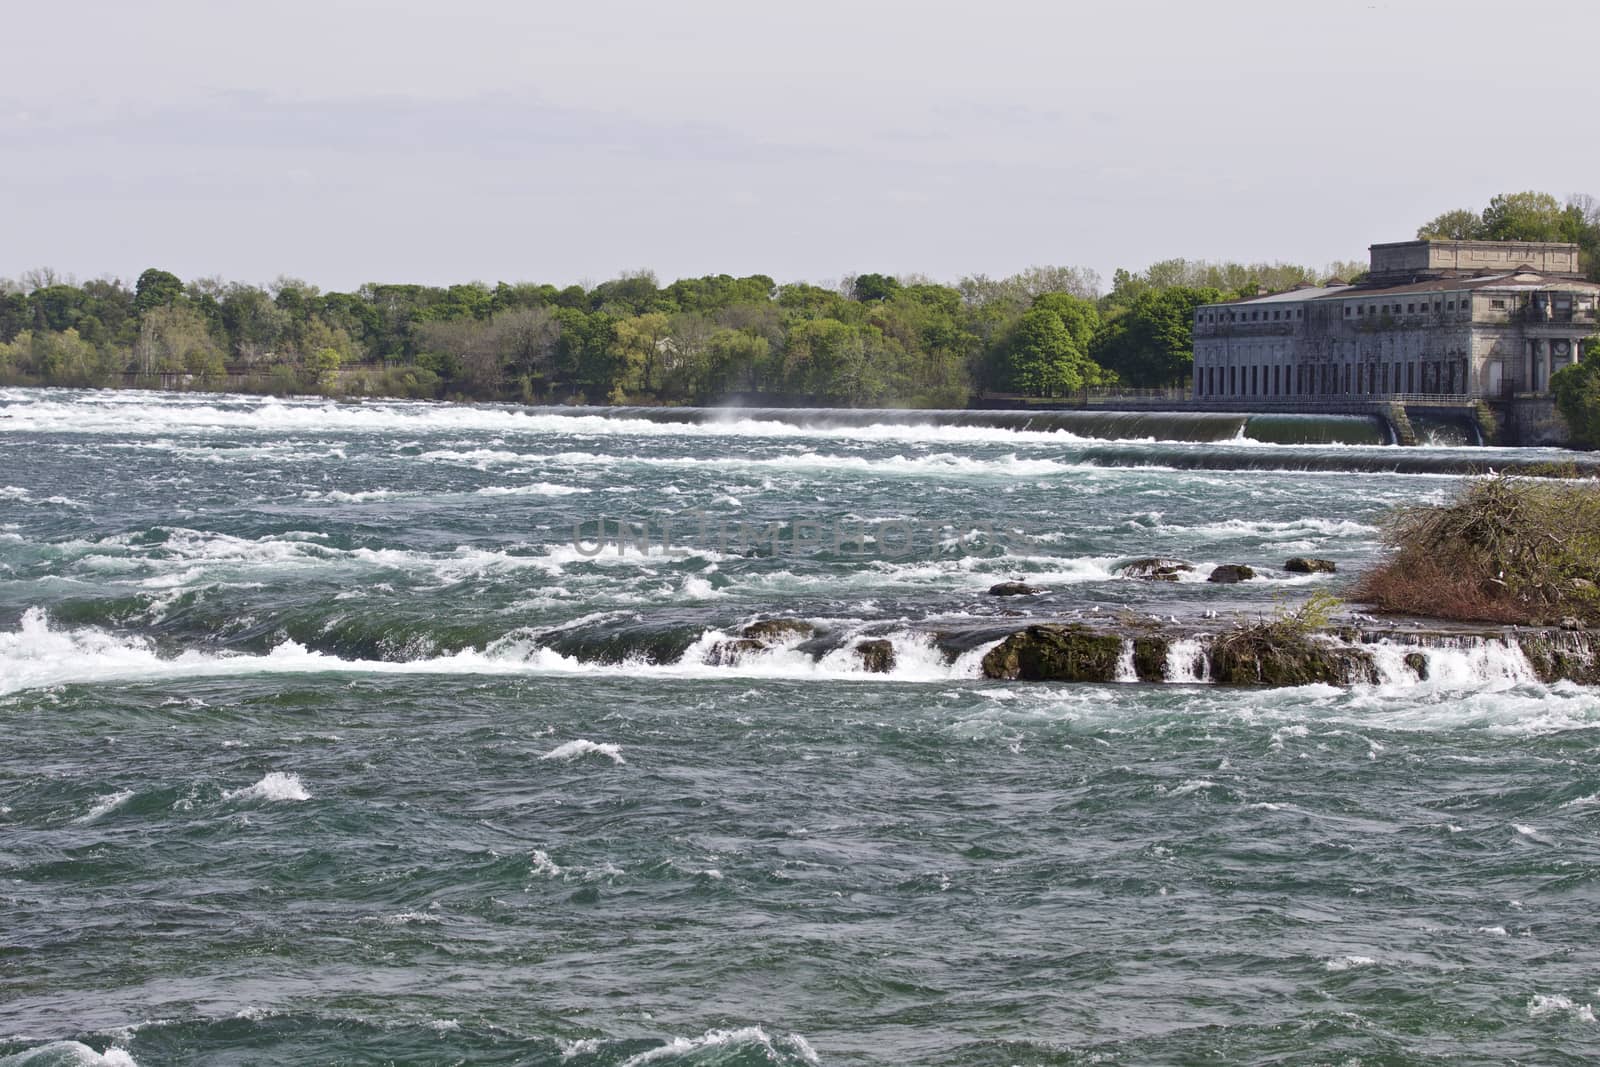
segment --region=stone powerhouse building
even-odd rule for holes
[[[1560,243],[1418,240],[1370,246],[1370,273],[1357,284],[1334,283],[1199,307],[1194,322],[1194,398],[1221,400],[1384,397],[1423,394],[1509,400],[1519,394],[1548,394],[1551,373],[1579,359],[1581,340],[1595,333],[1600,286],[1581,277],[1577,245]]]

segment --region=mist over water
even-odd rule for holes
[[[1033,618],[1152,617],[1213,629],[1343,585],[1377,556],[1379,522],[1392,505],[1451,497],[1465,471],[1568,457],[1534,450],[1382,446],[1366,422],[1017,418],[1001,413],[561,411],[398,402],[344,404],[206,395],[0,390],[0,1065],[478,1062],[489,1064],[989,1064],[1315,1062],[1589,1062],[1595,1049],[1600,703],[1592,689],[1537,683],[1516,649],[1435,649],[1429,681],[1252,692],[1204,684],[1062,686],[982,681],[981,652]],[[1125,580],[1116,565],[1138,556],[1180,556],[1198,567],[1176,584]],[[816,630],[730,652],[747,623],[780,616]],[[590,549],[600,520],[635,524],[650,544]],[[1262,579],[1231,587],[1204,582],[1210,564],[1250,563]],[[1289,575],[1281,566],[1294,554],[1336,560],[1339,575]],[[869,673],[855,644],[883,640],[895,651],[891,670]],[[992,598],[987,588],[1015,578],[1045,589],[1037,598]],[[753,544],[699,533],[746,530]]]

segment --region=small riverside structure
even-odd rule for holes
[[[1563,434],[1549,397],[1550,375],[1580,358],[1582,340],[1596,331],[1600,286],[1581,277],[1577,245],[1561,243],[1421,240],[1370,246],[1370,273],[1356,284],[1339,281],[1197,308],[1194,323],[1194,400],[1325,411],[1330,403],[1458,403],[1465,411],[1487,400],[1509,443],[1555,443]]]

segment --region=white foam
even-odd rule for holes
[[[91,822],[105,815],[119,807],[135,795],[133,790],[122,790],[98,797],[87,813],[72,821],[81,824]]]
[[[1308,516],[1301,518],[1281,521],[1233,519],[1195,525],[1170,525],[1158,522],[1152,528],[1165,533],[1178,534],[1198,538],[1218,539],[1251,536],[1264,538],[1272,542],[1284,540],[1306,540],[1316,544],[1327,538],[1342,537],[1354,537],[1368,539],[1379,532],[1376,526],[1351,520],[1335,519]]]
[[[295,802],[309,800],[311,796],[297,775],[273,770],[251,786],[222,793],[225,800],[256,800],[270,802],[288,801]]]
[[[195,397],[129,391],[110,398],[101,393],[65,394],[22,389],[8,395],[7,418],[0,420],[0,433],[51,433],[173,439],[226,433],[232,441],[245,434],[388,434],[412,438],[432,434],[455,434],[469,438],[510,435],[580,436],[585,437],[825,439],[855,441],[897,441],[963,444],[1000,441],[1057,445],[1082,438],[1061,431],[1039,432],[990,427],[886,423],[861,426],[818,426],[745,418],[731,412],[728,419],[697,423],[667,422],[608,414],[559,414],[486,405],[391,400],[350,403],[311,399],[270,399],[217,395]]]
[[[626,762],[622,756],[620,746],[614,743],[598,743],[585,739],[578,739],[561,744],[539,758],[543,760],[557,759],[570,761],[588,755],[598,755],[607,757],[614,763],[620,765]]]
[[[1355,968],[1375,965],[1377,961],[1371,957],[1360,955],[1346,955],[1327,960],[1324,965],[1325,970],[1331,972],[1340,972]]]
[[[1574,1021],[1592,1024],[1596,1021],[1592,1005],[1588,1003],[1577,1003],[1567,996],[1558,994],[1551,995],[1535,994],[1529,1000],[1527,1007],[1528,1016],[1535,1019],[1560,1014],[1568,1014]]]
[[[0,1057],[0,1067],[139,1067],[133,1057],[123,1049],[111,1048],[101,1053],[86,1045],[76,1041],[57,1041],[9,1055]]]
[[[479,496],[532,496],[555,497],[591,493],[591,489],[544,482],[518,486],[497,486],[485,487],[476,491]]]
[[[1363,647],[1371,653],[1382,685],[1410,688],[1418,684],[1417,674],[1404,662],[1407,655],[1420,653],[1426,661],[1428,679],[1424,685],[1436,690],[1481,690],[1487,687],[1505,689],[1516,685],[1537,683],[1537,674],[1518,644],[1511,640],[1464,638],[1457,642],[1426,646],[1412,645],[1385,640]]]
[[[386,489],[378,489],[354,492],[332,490],[324,492],[312,491],[303,495],[306,500],[340,503],[362,503],[380,500],[385,500],[414,495],[410,493]]]
[[[983,648],[970,651],[950,665],[927,633],[906,630],[887,635],[896,646],[896,667],[887,674],[867,673],[851,644],[817,660],[805,653],[782,648],[743,657],[733,664],[716,666],[706,660],[714,644],[734,639],[720,630],[708,630],[676,663],[658,664],[635,658],[608,664],[585,662],[535,644],[524,632],[492,642],[483,651],[468,649],[449,655],[403,661],[349,660],[309,650],[290,640],[261,655],[188,651],[172,658],[160,656],[150,643],[138,637],[112,634],[95,628],[55,630],[41,608],[26,612],[17,631],[0,634],[0,694],[60,685],[260,675],[332,673],[414,675],[582,675],[695,679],[720,678],[827,678],[869,681],[928,682],[978,677]]]
[[[551,454],[514,452],[502,449],[439,449],[421,453],[420,459],[464,464],[483,471],[495,466],[524,465],[544,469],[554,466],[586,470],[624,465],[697,470],[732,470],[759,469],[817,474],[837,474],[853,478],[868,474],[879,477],[1039,478],[1084,470],[1084,465],[1048,459],[1027,459],[1012,453],[991,459],[979,459],[947,452],[913,456],[899,455],[877,458],[819,452],[809,450],[764,457],[744,455],[716,457],[674,456],[651,456],[570,451]],[[719,502],[738,507],[738,498],[724,497]]]
[[[1121,643],[1118,659],[1115,665],[1113,680],[1118,683],[1135,683],[1139,682],[1134,657],[1134,649],[1132,640],[1124,637]]]
[[[692,1056],[711,1050],[727,1050],[749,1047],[752,1052],[760,1052],[769,1062],[782,1063],[784,1057],[798,1057],[801,1062],[812,1065],[821,1064],[817,1054],[801,1035],[793,1033],[773,1039],[758,1025],[734,1029],[714,1029],[694,1038],[675,1037],[663,1045],[624,1060],[621,1067],[634,1067]]]
[[[1201,641],[1195,638],[1182,638],[1169,642],[1165,670],[1165,681],[1169,683],[1209,683],[1211,679],[1209,658]]]

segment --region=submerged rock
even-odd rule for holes
[[[1334,573],[1338,570],[1336,564],[1332,561],[1310,557],[1295,557],[1287,560],[1284,566],[1285,571],[1293,573],[1311,574],[1316,573]]]
[[[743,638],[765,641],[786,641],[792,639],[808,639],[816,635],[817,629],[812,623],[803,620],[791,618],[777,618],[756,621],[745,626],[741,632]]]
[[[1125,578],[1153,581],[1179,581],[1179,573],[1195,571],[1194,565],[1182,560],[1157,557],[1144,557],[1127,561],[1116,566],[1115,571]]]
[[[984,677],[992,679],[1039,681],[1110,682],[1115,680],[1123,639],[1115,634],[1103,634],[1081,624],[1040,624],[1012,634],[984,656],[982,663]]]
[[[1043,589],[1018,581],[1009,581],[996,584],[987,591],[989,595],[1000,597],[1035,595],[1042,593]]]
[[[1250,566],[1241,564],[1223,564],[1214,568],[1206,580],[1211,583],[1232,584],[1256,578],[1255,571]]]
[[[869,639],[860,641],[856,644],[854,650],[862,661],[864,670],[870,673],[890,673],[896,664],[896,654],[892,642],[886,639]]]

